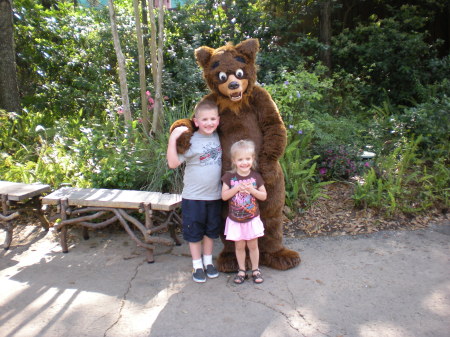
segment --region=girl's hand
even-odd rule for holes
[[[249,183],[251,184],[246,184],[246,190],[245,188],[246,193],[248,193],[252,195],[257,199],[262,201],[266,200],[267,196],[267,193],[264,185],[261,185],[258,189],[253,186],[253,184]]]
[[[252,194],[253,191],[256,190],[253,185],[252,183],[241,183],[240,186],[240,190],[241,192],[245,192],[251,194]]]

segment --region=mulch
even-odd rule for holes
[[[444,210],[434,209],[424,213],[412,215],[410,214],[396,214],[390,217],[374,209],[359,209],[355,207],[352,198],[352,192],[353,188],[351,184],[343,182],[339,182],[325,186],[324,194],[328,196],[319,198],[312,206],[302,213],[296,215],[290,219],[286,217],[284,225],[284,236],[293,238],[297,237],[314,237],[324,235],[338,236],[339,235],[353,235],[374,233],[383,230],[413,230],[426,228],[431,224],[444,222],[449,218]],[[285,213],[292,213],[288,208]]]

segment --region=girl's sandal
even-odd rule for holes
[[[237,274],[235,275],[234,279],[234,283],[236,284],[240,284],[244,283],[244,282],[248,277],[248,276],[245,270],[239,269]],[[240,275],[241,272],[245,274],[244,275]]]
[[[252,270],[252,274],[253,282],[257,284],[260,284],[264,282],[264,278],[263,280],[260,270],[261,269],[254,269],[256,270]]]

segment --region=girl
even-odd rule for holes
[[[257,200],[265,201],[267,197],[267,194],[262,177],[259,173],[255,171],[256,167],[255,152],[255,144],[249,140],[240,140],[232,145],[231,151],[232,170],[224,174],[222,178],[222,200],[229,200],[229,210],[225,228],[225,235],[227,240],[235,241],[235,252],[239,267],[239,269],[234,279],[235,284],[241,284],[248,278],[245,266],[246,252],[245,248],[248,247],[252,269],[252,275],[254,283],[261,283],[264,281],[259,268],[259,258],[258,237],[264,236],[264,227],[259,215],[259,209]]]

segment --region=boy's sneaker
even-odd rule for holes
[[[197,282],[198,283],[202,283],[206,282],[206,276],[204,271],[203,268],[199,268],[197,269],[193,269],[192,274],[193,281]]]
[[[206,266],[206,273],[209,278],[217,278],[219,276],[219,272],[217,270],[214,265],[210,264]]]

